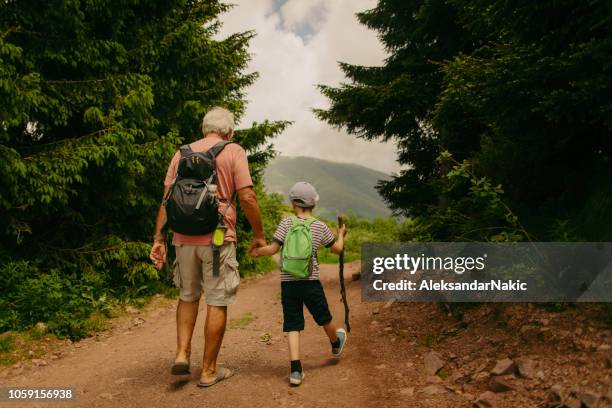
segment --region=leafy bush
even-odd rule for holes
[[[396,242],[400,239],[400,234],[407,221],[400,221],[394,218],[377,218],[372,221],[364,218],[357,218],[354,213],[350,212],[345,215],[345,221],[348,232],[345,243],[345,262],[349,262],[360,259],[361,253],[361,245],[364,243],[377,243]],[[333,254],[328,248],[321,248],[319,251],[319,263],[338,263],[338,255]],[[337,221],[326,221],[324,220],[334,233],[337,226]]]

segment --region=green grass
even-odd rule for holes
[[[238,318],[230,319],[229,323],[228,324],[228,328],[233,329],[243,329],[250,325],[256,318],[251,312],[247,312],[240,317]]]
[[[41,358],[49,352],[59,347],[64,343],[54,335],[36,330],[31,328],[31,330],[20,332],[11,331],[0,334],[0,365],[5,366],[11,365],[18,362],[34,358]]]
[[[14,346],[14,341],[13,336],[9,333],[5,333],[7,334],[3,334],[0,338],[0,353],[8,353],[12,351]]]

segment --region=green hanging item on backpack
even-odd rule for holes
[[[287,233],[282,247],[281,256],[281,270],[284,272],[297,278],[308,278],[310,274],[313,247],[312,246],[312,238],[311,225],[316,219],[312,217],[304,220],[300,220],[295,216],[291,216],[292,225]]]

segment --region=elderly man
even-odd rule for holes
[[[234,373],[229,368],[217,365],[217,359],[226,328],[227,306],[234,302],[239,283],[238,264],[236,258],[236,208],[231,199],[236,192],[242,208],[253,230],[253,238],[249,250],[266,245],[262,224],[261,215],[249,170],[245,150],[237,144],[231,143],[226,145],[216,157],[217,195],[219,202],[219,211],[227,228],[223,244],[219,249],[217,270],[213,274],[213,248],[210,235],[185,235],[175,232],[173,240],[176,250],[176,261],[174,273],[174,281],[181,291],[176,314],[177,326],[177,349],[172,374],[189,374],[189,362],[192,336],[197,317],[200,297],[203,293],[207,306],[206,322],[204,328],[205,342],[202,374],[198,386],[208,387],[230,377]],[[234,126],[234,116],[227,109],[215,107],[204,116],[202,127],[204,137],[188,145],[193,152],[205,152],[220,142],[232,140]],[[153,246],[151,252],[151,259],[159,269],[166,260],[166,249],[162,229],[167,220],[166,207],[162,204],[158,212]],[[174,182],[182,153],[177,152],[170,163],[165,180],[164,198]]]

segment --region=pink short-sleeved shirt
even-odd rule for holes
[[[223,212],[235,192],[243,188],[253,186],[249,170],[246,151],[236,143],[232,143],[225,146],[216,158],[217,176],[217,193],[220,200],[220,211]],[[195,236],[184,235],[174,232],[173,244],[206,245],[211,245],[211,234]],[[236,207],[235,202],[228,210],[224,218],[227,228],[225,242],[236,242]],[[209,135],[190,144],[191,149],[195,152],[207,151],[223,139],[219,136],[214,134]],[[164,184],[167,187],[171,185],[175,179],[181,155],[178,150],[171,161],[167,173]]]

